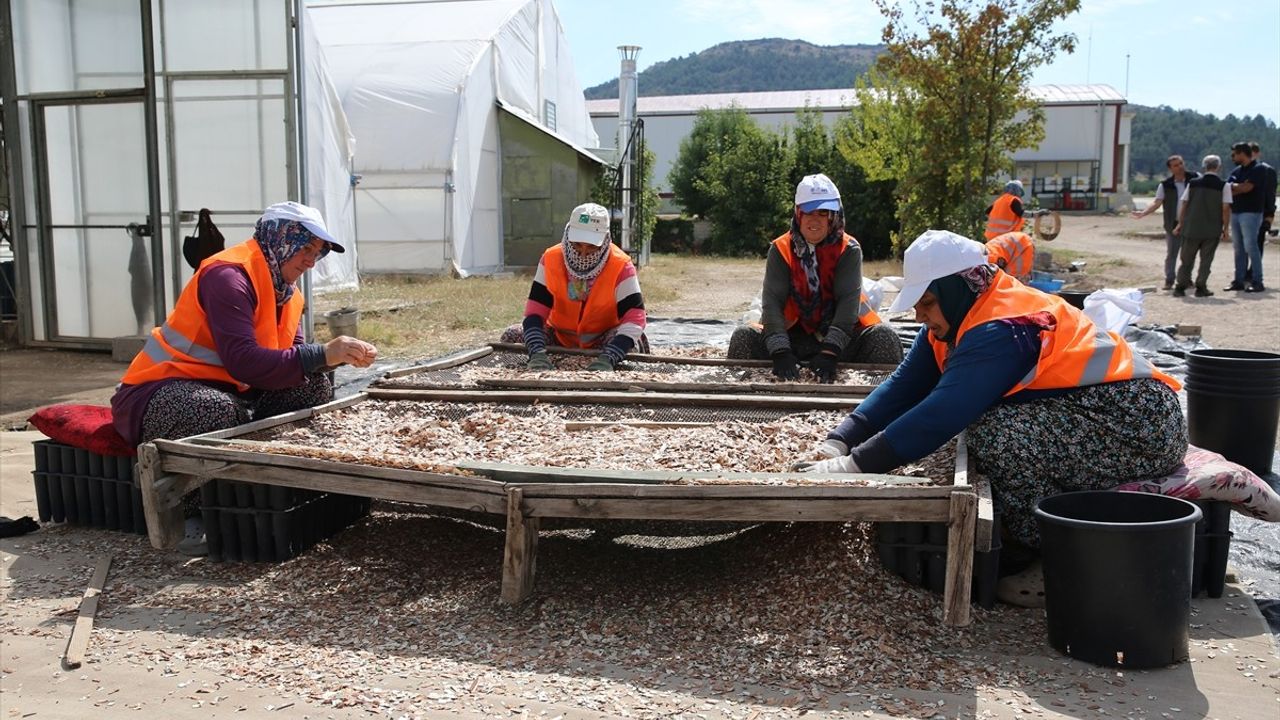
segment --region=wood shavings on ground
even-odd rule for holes
[[[532,601],[514,609],[498,601],[502,532],[381,502],[369,519],[294,560],[280,564],[215,564],[154,551],[142,537],[55,526],[25,541],[26,570],[4,594],[7,609],[0,630],[12,634],[47,623],[47,612],[28,603],[73,592],[84,578],[69,577],[57,587],[38,585],[44,557],[110,551],[118,561],[108,584],[102,635],[95,637],[96,662],[148,678],[171,677],[174,687],[195,669],[215,673],[224,685],[198,697],[219,698],[218,708],[235,714],[234,687],[272,692],[276,708],[288,703],[393,718],[456,714],[467,717],[623,717],[790,718],[817,713],[908,708],[910,695],[944,690],[965,697],[990,696],[994,687],[1018,688],[1019,698],[1069,697],[1073,715],[1081,683],[1112,690],[1113,672],[1060,662],[1026,662],[1045,655],[1043,612],[1010,608],[976,609],[974,626],[954,629],[939,623],[940,597],[905,583],[879,568],[868,524],[808,523],[759,525],[676,551],[637,547],[587,533],[581,538],[549,532],[540,540],[538,590]],[[69,619],[45,632],[60,635]],[[948,701],[947,718],[958,709]]]

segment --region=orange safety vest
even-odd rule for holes
[[[1010,232],[998,236],[988,241],[986,245],[990,262],[997,265],[1007,273],[1024,283],[1030,279],[1033,271],[1035,251],[1034,242],[1030,236],[1021,232]]]
[[[251,387],[235,378],[224,367],[198,296],[199,281],[208,268],[218,263],[239,265],[247,272],[258,301],[254,313],[255,338],[258,344],[266,349],[283,350],[292,346],[300,324],[304,303],[301,293],[295,292],[277,317],[273,283],[266,260],[258,243],[251,239],[216,254],[205,260],[182,292],[174,308],[162,326],[153,329],[142,350],[132,361],[122,380],[124,384],[133,385],[170,378],[218,381],[235,385],[241,392]]]
[[[988,239],[1010,232],[1023,230],[1025,220],[1014,213],[1012,209],[1012,202],[1018,198],[1011,193],[1004,193],[994,201],[988,220],[984,236]]]
[[[867,327],[880,323],[881,319],[876,312],[870,305],[867,295],[860,289],[860,299],[858,313],[859,324]],[[772,244],[776,247],[789,268],[794,269],[794,263],[796,259],[791,247],[791,233],[787,232],[775,239]],[[800,321],[800,309],[794,298],[788,297],[783,309],[784,317],[788,330]],[[856,239],[846,233],[842,237],[840,249],[840,256],[850,244],[856,244]]]
[[[585,300],[570,298],[569,289],[570,278],[564,261],[562,245],[556,245],[544,252],[542,260],[546,285],[554,300],[548,322],[549,329],[560,346],[572,348],[586,348],[595,346],[603,334],[617,327],[621,321],[617,311],[615,292],[618,277],[630,260],[629,256],[617,246],[611,244],[605,266],[593,282]]]
[[[1022,317],[1046,311],[1053,315],[1054,325],[1041,331],[1041,349],[1039,359],[1030,372],[1004,395],[1009,396],[1025,389],[1036,390],[1074,388],[1139,378],[1156,378],[1176,391],[1182,387],[1178,381],[1158,370],[1141,355],[1136,355],[1120,335],[1100,329],[1082,312],[1059,298],[1020,284],[1003,271],[998,271],[991,286],[979,296],[956,332],[955,341],[956,346],[968,330],[984,322]],[[949,345],[935,338],[930,331],[929,337],[939,369],[944,371]]]

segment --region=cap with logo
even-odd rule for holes
[[[824,173],[805,176],[797,186],[795,196],[795,205],[802,212],[809,213],[823,209],[837,211],[841,210],[840,193],[834,183]]]
[[[898,312],[909,309],[915,305],[933,280],[960,272],[989,262],[985,245],[948,231],[938,230],[928,230],[916,238],[904,253],[903,266],[903,286],[888,312]]]
[[[585,203],[574,208],[566,225],[566,236],[569,242],[587,243],[593,246],[600,247],[609,240],[610,224],[610,214],[606,208],[596,203]]]
[[[331,250],[340,253],[346,252],[344,246],[334,239],[327,229],[323,218],[319,211],[314,208],[292,201],[288,201],[270,205],[261,216],[260,221],[282,220],[288,222],[298,222],[317,237],[327,242]]]

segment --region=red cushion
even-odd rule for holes
[[[126,443],[113,426],[110,407],[100,406],[63,404],[41,408],[27,420],[46,436],[60,443],[87,450],[101,455],[118,456],[136,456],[136,448]]]

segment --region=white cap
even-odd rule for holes
[[[1004,192],[1016,195],[1020,198],[1024,196],[1025,192],[1023,184],[1018,179],[1014,179],[1007,182],[1004,188]]]
[[[834,183],[824,174],[807,175],[798,183],[795,195],[795,205],[803,212],[812,212],[822,209],[837,211],[841,210],[840,194]]]
[[[904,269],[903,286],[888,312],[899,312],[914,307],[933,280],[960,272],[987,263],[988,255],[985,245],[948,231],[938,230],[928,230],[919,236],[904,252]]]
[[[292,201],[288,201],[270,205],[261,216],[260,221],[282,220],[288,222],[298,222],[317,237],[327,242],[332,250],[340,253],[345,252],[345,248],[333,238],[327,229],[323,218],[319,211],[311,207]]]
[[[610,230],[610,218],[609,211],[604,207],[595,203],[585,203],[574,208],[566,226],[567,239],[571,242],[586,243],[600,248],[608,239]]]

